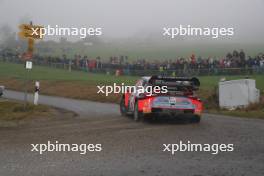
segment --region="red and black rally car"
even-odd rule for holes
[[[203,104],[201,100],[197,97],[196,97],[194,92],[199,89],[200,83],[197,78],[174,77],[154,76],[149,77],[143,77],[139,80],[137,82],[135,86],[135,91],[131,92],[127,92],[123,94],[120,104],[120,110],[121,114],[125,116],[133,113],[134,120],[138,121],[142,118],[146,117],[150,117],[162,115],[168,115],[178,117],[188,116],[189,117],[191,116],[194,122],[200,122],[201,115],[203,108]],[[146,91],[140,91],[138,90],[143,87],[145,88],[156,87],[152,91],[155,89],[158,90],[157,87],[161,87],[160,91],[156,91],[150,93]]]

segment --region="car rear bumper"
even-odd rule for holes
[[[151,108],[151,110],[143,112],[143,114],[155,114],[159,115],[174,116],[190,115],[195,115],[195,110],[193,109],[179,109],[165,108],[167,109],[163,108]]]
[[[169,113],[174,113],[179,114],[192,113],[192,114],[194,113],[194,109],[179,109],[167,108],[168,109],[161,108],[152,108],[151,111],[153,113],[166,113],[164,114]]]

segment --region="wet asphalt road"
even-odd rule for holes
[[[41,104],[53,106],[59,108],[61,108],[76,112],[77,113],[81,116],[94,115],[102,115],[107,116],[108,114],[115,115],[119,115],[118,106],[114,104],[98,103],[99,102],[86,101],[70,99],[59,97],[54,97],[42,95],[40,95],[39,102]],[[5,90],[4,97],[17,100],[24,100],[24,93],[13,91],[9,91]],[[32,94],[28,94],[28,101],[32,103],[33,103],[33,96]]]
[[[116,176],[122,175],[126,176],[147,175],[153,176],[158,175],[185,175],[196,176],[209,175],[222,176],[229,175],[231,176],[240,175],[260,176],[264,175],[264,121],[255,119],[245,119],[205,114],[200,124],[193,124],[180,121],[168,121],[164,120],[160,121],[137,123],[128,118],[121,117],[118,112],[118,105],[98,103],[45,96],[40,96],[40,102],[42,103],[74,111],[82,117],[68,118],[62,118],[15,127],[5,128],[0,128],[0,176],[42,175],[46,176],[112,175]],[[101,143],[103,147],[102,152],[90,152],[85,155],[81,155],[76,152],[53,152],[45,153],[41,155],[35,152],[30,152],[31,148],[30,144],[41,143],[47,143],[48,140],[53,141],[57,140],[61,143],[87,143]],[[215,143],[234,144],[234,152],[221,152],[216,155],[206,152],[176,152],[173,156],[168,152],[163,152],[163,144],[179,143],[179,141],[203,144],[207,143],[211,144]],[[23,99],[23,94],[11,91],[7,91],[5,96],[9,98],[19,99]]]

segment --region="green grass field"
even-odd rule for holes
[[[61,81],[82,81],[91,84],[98,84],[98,83],[102,84],[115,83],[113,82],[119,83],[123,83],[121,82],[128,83],[133,82],[137,79],[136,77],[128,76],[117,77],[109,75],[103,74],[96,74],[88,73],[80,71],[73,71],[69,72],[68,70],[58,69],[46,67],[38,66],[33,66],[33,69],[28,72],[29,78],[33,80],[40,80]],[[24,67],[24,65],[20,64],[6,63],[0,62],[0,78],[6,77],[20,79],[24,79],[26,76],[26,71]]]
[[[70,72],[66,70],[60,69],[51,68],[39,66],[33,66],[33,68],[28,75],[31,80],[39,80],[62,81],[75,81],[82,82],[86,84],[96,85],[99,84],[109,84],[118,83],[133,84],[139,78],[135,76],[123,76],[117,77],[112,75],[88,73],[80,71],[74,71]],[[6,63],[0,62],[0,78],[7,78],[24,79],[26,75],[26,70],[22,64],[18,64]],[[211,90],[215,87],[222,76],[201,76],[199,78],[201,82],[201,89],[207,90]],[[264,90],[264,75],[251,75],[250,78],[256,79],[257,87],[259,89],[263,92]],[[244,76],[225,76],[227,80],[237,79],[246,77]]]

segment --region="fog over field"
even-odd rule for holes
[[[17,27],[19,23],[31,20],[36,24],[48,25],[58,25],[64,27],[103,27],[104,37],[114,38],[145,37],[157,37],[154,35],[161,35],[163,26],[174,27],[180,24],[186,25],[189,24],[195,27],[234,27],[235,33],[235,37],[225,39],[229,42],[243,41],[252,42],[262,42],[264,35],[264,25],[263,20],[264,14],[263,10],[264,6],[264,0],[203,0],[141,0],[95,0],[56,0],[29,0],[25,1],[17,0],[0,0],[0,26],[8,25],[17,31]]]

